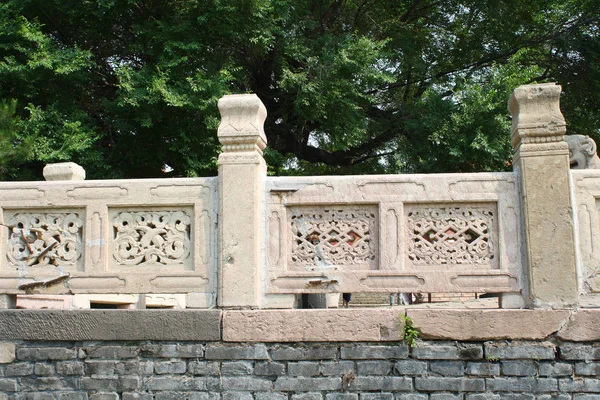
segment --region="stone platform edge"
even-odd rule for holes
[[[600,340],[600,309],[592,310],[538,310],[478,309],[428,309],[396,308],[392,309],[371,309],[307,310],[239,310],[223,311],[223,342],[352,342],[403,341],[404,317],[410,317],[413,326],[419,333],[419,338],[426,340],[482,341],[505,340],[545,340],[553,336],[565,341],[583,342]]]
[[[221,322],[222,314],[220,310],[0,310],[0,340],[65,341],[110,341],[114,340],[127,341],[149,340],[172,341],[219,341],[221,337]]]
[[[584,342],[600,340],[600,309],[576,310],[436,309],[394,309],[288,310],[42,310],[0,310],[0,340],[81,341],[133,341],[144,340],[177,341],[268,342],[379,342],[402,341],[405,316],[410,318],[421,339],[428,340],[482,341],[491,340],[545,340],[553,336],[563,341]]]

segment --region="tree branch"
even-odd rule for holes
[[[371,95],[378,92],[408,86],[412,84],[424,82],[454,74],[460,71],[475,69],[486,66],[495,61],[502,59],[506,59],[515,54],[520,50],[529,46],[538,45],[556,38],[565,33],[575,28],[592,22],[598,18],[593,18],[580,19],[578,18],[567,22],[563,25],[557,26],[550,34],[537,38],[527,40],[505,52],[498,53],[459,67],[442,71],[436,74],[417,79],[411,82],[407,81],[398,82],[390,84],[378,89],[374,89],[365,93]]]

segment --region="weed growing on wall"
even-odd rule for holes
[[[402,334],[404,342],[410,347],[414,347],[416,341],[419,337],[419,331],[415,328],[413,324],[413,320],[409,317],[404,315],[401,315],[403,326],[403,330]]]

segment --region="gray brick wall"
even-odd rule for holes
[[[0,365],[0,400],[305,400],[502,400],[600,400],[600,343],[510,342],[470,342],[426,341],[411,349],[401,343],[279,343],[228,344],[217,342],[197,343],[121,342],[38,342],[16,341],[15,361]]]

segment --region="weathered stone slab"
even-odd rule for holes
[[[594,309],[592,310],[580,310],[572,315],[571,319],[568,322],[558,333],[559,338],[566,341],[573,341],[577,342],[584,341],[596,341],[600,340],[600,329],[597,328],[600,326],[600,309]]]
[[[6,310],[0,310],[0,340],[10,339],[72,341],[85,340],[220,340],[221,334],[220,330],[221,312],[217,310],[196,310],[192,311],[164,310]]]
[[[283,342],[306,341],[394,341],[401,340],[401,332],[402,328],[400,315],[404,314],[404,309],[381,309],[359,310],[342,309],[344,310],[265,310],[243,311],[224,311],[223,316],[223,340],[231,342]]]
[[[423,339],[478,340],[511,339],[540,340],[544,339],[556,332],[569,319],[569,311],[563,310],[520,310],[498,309],[491,310],[461,309],[450,310],[446,309],[409,309],[407,313],[408,317],[412,318],[414,325],[420,332]]]

